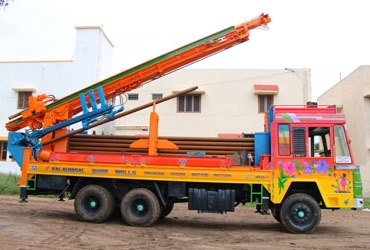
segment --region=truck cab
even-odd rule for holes
[[[283,224],[292,224],[290,231],[297,231],[294,227],[305,219],[306,214],[318,213],[309,220],[320,220],[316,205],[323,209],[356,208],[362,207],[362,185],[359,166],[355,163],[345,125],[345,118],[343,114],[337,114],[335,106],[318,106],[313,104],[305,106],[272,106],[268,115],[268,131],[271,135],[271,167],[274,176],[270,191],[273,215],[279,220],[284,220]],[[282,209],[287,211],[281,213]]]

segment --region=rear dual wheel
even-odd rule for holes
[[[99,185],[87,185],[78,191],[74,203],[75,212],[80,219],[84,221],[96,223],[100,223],[104,221],[112,215],[116,207],[116,201],[114,195],[110,191],[103,187]]]
[[[123,198],[121,202],[121,215],[125,223],[131,226],[147,227],[151,225],[157,221],[161,217],[162,213],[162,208],[155,194],[151,191],[147,189],[143,188],[137,188],[128,192]]]

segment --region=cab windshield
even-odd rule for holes
[[[352,158],[351,160],[350,152],[346,138],[345,129],[343,125],[334,125],[334,130],[335,150],[335,162],[338,163],[352,163]]]

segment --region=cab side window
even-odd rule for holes
[[[330,128],[328,127],[310,127],[309,130],[309,136],[310,144],[309,142],[310,148],[310,156],[313,157],[330,157],[331,155],[330,134]]]
[[[279,155],[284,156],[288,156],[291,154],[290,149],[290,132],[289,125],[287,124],[281,124],[279,125],[278,126],[278,151]]]
[[[280,156],[290,156],[292,155],[296,157],[305,157],[306,155],[306,127],[292,127],[291,128],[289,124],[280,124],[278,127],[278,152]]]
[[[349,148],[346,137],[345,128],[344,126],[340,125],[335,125],[334,128],[334,138],[336,147],[335,148],[335,162],[338,163],[352,163],[352,161]]]

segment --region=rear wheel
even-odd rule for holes
[[[286,199],[281,206],[280,217],[282,225],[290,232],[295,233],[308,233],[313,231],[320,222],[321,218],[321,211],[319,206],[316,200],[310,196],[305,194],[293,194]]]
[[[80,219],[84,221],[98,223],[102,222],[111,216],[116,206],[116,202],[114,196],[110,191],[103,187],[99,185],[88,185],[79,190],[76,196],[74,203],[75,212]]]
[[[157,221],[160,217],[162,212],[161,206],[157,198],[154,193],[147,189],[143,188],[139,188],[129,191],[123,198],[121,204],[121,214],[124,222],[131,226],[147,227],[151,225]]]

